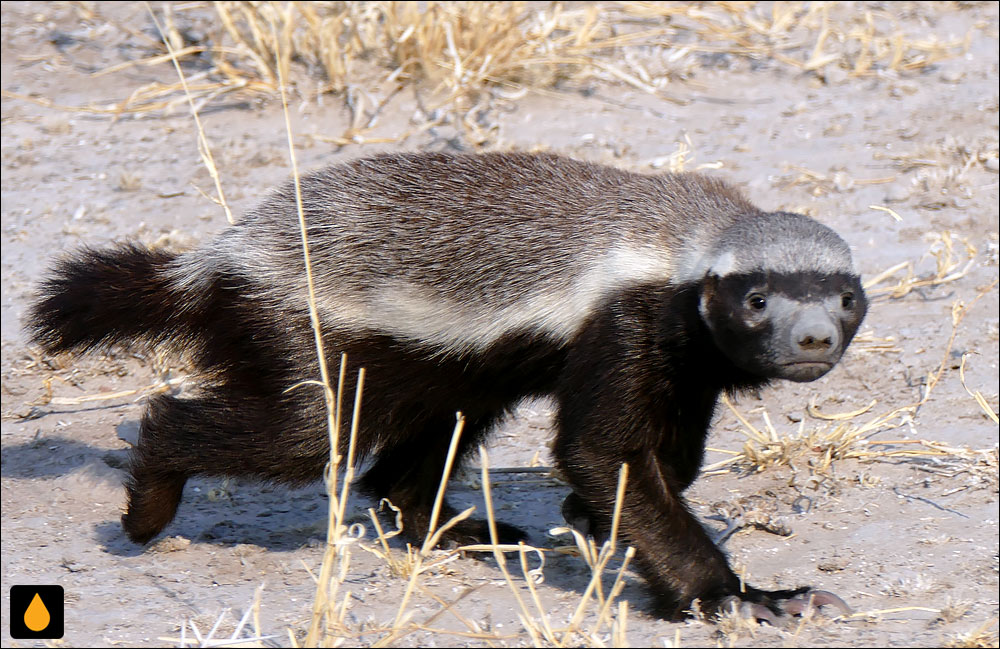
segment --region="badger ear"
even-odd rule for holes
[[[718,255],[712,262],[708,270],[708,274],[713,274],[719,277],[733,273],[736,268],[736,256],[730,249]]]
[[[719,276],[710,270],[704,277],[700,283],[699,300],[699,313],[702,319],[706,324],[709,323],[709,305],[714,300],[717,293],[720,280]]]

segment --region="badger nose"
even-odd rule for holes
[[[791,333],[793,348],[805,352],[815,354],[824,354],[839,345],[839,333],[835,324],[822,308],[816,307],[802,313],[792,328]]]

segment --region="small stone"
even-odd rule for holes
[[[915,94],[919,89],[918,85],[911,83],[899,82],[892,85],[889,91],[890,96],[894,98],[902,98],[902,97]]]
[[[824,80],[827,85],[838,85],[847,80],[849,75],[847,71],[836,65],[830,65],[824,72]]]
[[[844,172],[836,172],[833,176],[833,181],[835,189],[839,192],[844,192],[849,191],[854,188],[854,179]]]
[[[800,411],[791,411],[793,412],[786,413],[786,417],[793,423],[797,423],[803,420],[805,415]]]
[[[178,535],[164,538],[153,544],[148,550],[153,553],[166,553],[180,551],[189,547],[191,543],[190,539]]]
[[[823,136],[830,137],[842,135],[845,131],[845,126],[841,123],[834,123],[824,128],[823,132]]]
[[[817,564],[816,568],[821,571],[826,572],[840,572],[846,569],[850,565],[850,561],[844,558],[834,557],[834,558],[823,561]]]
[[[888,190],[885,196],[885,202],[901,202],[907,200],[910,196],[910,188],[903,184],[893,184]]]
[[[809,105],[806,101],[801,101],[783,110],[781,115],[788,117],[795,116],[801,114],[805,112],[809,109]]]
[[[945,83],[956,84],[962,81],[965,75],[964,71],[956,70],[947,70],[941,74],[941,81]]]
[[[984,167],[988,170],[995,173],[1000,173],[1000,159],[994,157],[987,159],[984,163]]]

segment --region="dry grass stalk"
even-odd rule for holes
[[[906,606],[902,607],[896,607],[884,609],[876,609],[863,611],[859,611],[840,616],[843,619],[849,620],[854,619],[860,619],[875,622],[881,622],[885,615],[889,615],[913,611],[929,613],[938,613],[939,609],[917,606]]]
[[[560,533],[571,532],[582,555],[591,568],[592,573],[591,578],[562,638],[561,644],[565,645],[574,634],[580,634],[579,629],[591,597],[596,596],[599,607],[597,618],[590,632],[583,636],[592,642],[598,644],[596,634],[605,623],[611,625],[608,616],[612,609],[612,604],[624,586],[623,575],[635,553],[634,548],[628,547],[611,589],[607,598],[603,595],[601,583],[605,569],[617,550],[617,538],[628,473],[628,464],[623,464],[620,469],[611,529],[608,538],[603,544],[599,552],[594,553],[595,547],[592,539],[585,539],[576,529],[558,528],[551,533]]]
[[[331,461],[327,466],[324,478],[330,503],[328,515],[327,541],[319,575],[317,579],[317,589],[313,605],[312,620],[305,640],[306,646],[319,646],[321,637],[325,646],[338,646],[347,635],[344,619],[350,593],[345,593],[338,608],[337,603],[338,590],[346,578],[350,559],[350,545],[363,537],[363,527],[344,525],[349,489],[354,473],[354,459],[358,429],[365,370],[361,367],[358,376],[349,440],[346,469],[340,494],[337,494],[337,474],[342,458],[337,450],[339,444],[331,443]],[[334,424],[339,437],[342,398],[347,355],[343,355],[334,416]]]
[[[425,622],[413,624],[414,630],[424,631],[461,637],[482,639],[491,646],[495,646],[492,640],[500,640],[505,638],[498,634],[484,632],[476,622],[465,617],[454,609],[455,604],[479,589],[479,586],[465,588],[455,599],[450,602],[445,601],[423,585],[420,585],[421,592],[425,595],[439,604],[441,608]],[[446,612],[450,613],[459,621],[468,628],[468,632],[438,629],[428,626]],[[506,636],[511,639],[517,636]]]
[[[914,272],[915,263],[908,261],[899,263],[866,280],[863,286],[870,297],[886,295],[891,299],[899,299],[916,289],[930,287],[952,282],[962,278],[966,275],[974,262],[977,250],[966,238],[959,239],[965,249],[965,259],[961,259],[957,254],[955,242],[950,232],[944,231],[932,234],[932,245],[924,257],[932,256],[935,260],[935,270],[930,274],[918,276]],[[904,270],[906,274],[897,279],[894,285],[880,287],[876,286],[896,276]]]
[[[489,479],[489,460],[484,448],[480,445],[481,471],[482,487],[494,557],[521,611],[519,619],[532,640],[534,646],[541,646],[542,637],[550,644],[558,646],[560,644],[553,631],[544,608],[538,599],[531,574],[527,571],[522,543],[518,549],[522,562],[522,566],[540,621],[536,623],[518,588],[515,584],[507,567],[506,557],[499,544],[495,516]]]
[[[116,118],[124,114],[140,114],[158,111],[172,111],[178,104],[187,103],[188,99],[186,95],[175,96],[179,92],[184,92],[180,83],[169,85],[154,83],[138,89],[128,98],[120,102],[103,105],[90,104],[85,106],[76,106],[60,104],[44,97],[36,97],[0,89],[0,96],[36,104],[44,107],[62,111],[86,113],[110,116]],[[199,110],[207,102],[225,92],[241,90],[248,86],[227,87],[214,83],[197,85],[189,85],[188,89],[192,97],[200,100],[196,106]],[[174,96],[169,100],[153,101],[163,96]]]
[[[852,343],[852,349],[854,353],[894,353],[904,351],[896,343],[896,338],[892,336],[884,337],[875,336],[873,332],[869,330],[856,335]]]
[[[616,552],[618,528],[627,476],[627,466],[623,465],[620,475],[610,537],[598,551],[592,539],[585,539],[578,531],[567,528],[556,528],[550,532],[556,534],[572,532],[578,548],[591,570],[591,579],[568,625],[561,629],[553,627],[535,585],[541,582],[544,559],[543,550],[520,543],[515,546],[498,544],[496,526],[491,490],[489,460],[485,450],[481,446],[481,479],[492,543],[488,545],[462,546],[459,551],[491,551],[520,609],[518,617],[535,646],[546,643],[557,647],[582,641],[591,646],[605,646],[598,635],[603,627],[609,628],[615,646],[625,646],[627,603],[619,601],[615,615],[615,603],[624,588],[624,575],[635,552],[631,546],[627,549],[608,595],[603,594],[601,580],[609,562]],[[506,552],[517,552],[523,574],[535,612],[531,611],[507,567]],[[583,620],[592,599],[596,599],[597,608],[596,617],[589,631],[582,629]],[[538,568],[530,569],[527,562],[528,552],[534,552],[541,562]]]
[[[412,563],[408,568],[409,578],[399,607],[389,633],[377,641],[373,646],[387,646],[416,629],[409,623],[414,613],[407,608],[416,588],[418,580],[421,574],[457,556],[457,551],[450,552],[429,562],[432,550],[440,541],[444,532],[469,516],[474,510],[473,506],[459,513],[439,528],[437,524],[443,502],[443,497],[452,468],[465,421],[459,414],[452,436],[438,491],[433,506],[427,532],[420,552],[414,553]]]
[[[386,499],[382,499],[379,504],[380,509],[386,506],[395,512],[395,521],[396,529],[386,534],[383,529],[374,508],[368,508],[369,517],[373,524],[380,547],[374,548],[361,543],[360,547],[383,559],[389,567],[392,574],[398,577],[410,577],[415,560],[413,548],[408,542],[406,556],[402,561],[396,557],[389,547],[388,540],[402,533],[403,529],[401,510]]]
[[[470,515],[475,508],[466,509],[438,528],[437,521],[443,501],[443,496],[451,471],[465,419],[460,418],[454,430],[446,463],[432,513],[430,525],[421,550],[415,553],[408,547],[407,557],[402,563],[394,559],[373,510],[368,510],[379,534],[382,550],[372,550],[380,556],[385,556],[400,574],[405,574],[408,579],[402,602],[391,625],[381,630],[387,634],[375,642],[373,646],[387,646],[416,631],[426,631],[487,640],[503,640],[506,636],[484,632],[472,621],[451,609],[455,603],[476,589],[467,589],[453,602],[445,602],[418,583],[420,576],[455,559],[464,551],[490,551],[499,557],[498,562],[513,589],[512,578],[506,568],[505,552],[518,552],[524,574],[536,608],[544,618],[544,610],[533,584],[540,579],[542,567],[529,569],[527,563],[527,552],[533,552],[541,558],[543,550],[523,545],[501,545],[496,542],[496,527],[487,473],[484,491],[493,544],[464,546],[433,556],[432,551],[447,530]],[[418,590],[437,602],[443,607],[422,623],[412,622],[413,612],[408,607],[412,595]],[[543,638],[554,644],[555,637],[549,627],[545,632],[530,621],[532,616],[520,593],[514,589],[521,608],[521,619],[529,636],[539,644]],[[444,612],[450,612],[468,628],[469,632],[459,632],[434,628],[430,626]],[[488,459],[481,448],[484,461],[484,472],[488,471]]]
[[[88,402],[111,400],[133,396],[137,402],[149,396],[173,390],[183,384],[186,379],[182,377],[161,380],[141,388],[112,392],[105,392],[77,397],[59,397],[53,396],[52,382],[56,380],[66,382],[64,378],[57,376],[47,377],[43,382],[45,393],[38,399],[25,405],[35,407],[49,404],[58,405],[81,405]]]
[[[353,478],[355,451],[364,379],[364,367],[359,370],[348,446],[347,463],[342,490],[337,494],[337,476],[342,459],[340,445],[344,385],[347,361],[346,354],[342,354],[338,384],[336,394],[331,385],[322,336],[321,324],[316,306],[315,289],[301,190],[300,174],[298,169],[284,83],[279,65],[279,83],[295,191],[296,205],[307,285],[308,308],[315,341],[320,380],[307,382],[319,385],[323,389],[331,460],[326,469],[325,482],[330,503],[328,518],[327,542],[319,576],[311,624],[305,640],[307,646],[317,646],[322,638],[325,645],[339,645],[345,636],[337,631],[345,628],[344,618],[350,593],[345,593],[339,608],[336,604],[337,593],[346,576],[349,564],[349,545],[359,539],[363,532],[359,527],[348,528],[344,523],[350,482]]]
[[[157,28],[166,47],[172,63],[178,75],[184,94],[187,99],[198,134],[198,151],[204,165],[212,178],[215,185],[217,197],[214,201],[223,208],[228,222],[232,225],[235,221],[224,194],[218,169],[211,152],[211,148],[189,89],[186,78],[182,71],[175,51],[182,46],[183,41],[173,26],[171,5],[165,5],[164,14],[171,24],[169,30],[171,38],[165,33],[148,2],[144,5]]]
[[[902,222],[903,218],[895,211],[890,208],[884,206],[876,205],[869,205],[869,209],[873,209],[875,210],[882,211],[888,214],[897,222]]]
[[[797,186],[804,186],[812,196],[821,196],[832,193],[851,191],[857,186],[893,183],[896,179],[896,176],[862,179],[855,178],[842,171],[837,171],[831,174],[824,174],[796,165],[786,167],[798,174],[791,177],[785,177],[776,183],[782,189]]]
[[[260,612],[261,598],[264,587],[263,583],[256,588],[252,604],[244,613],[228,638],[216,638],[215,636],[230,613],[228,608],[221,611],[208,633],[203,635],[195,620],[187,619],[181,626],[179,637],[158,637],[157,640],[184,648],[189,646],[202,647],[264,647],[267,641],[275,640],[279,636],[273,635],[264,636],[261,632],[260,621]],[[248,636],[244,631],[252,614],[254,632]],[[193,637],[188,638],[187,634],[189,627]]]
[[[966,391],[977,403],[988,417],[996,423],[1000,425],[1000,418],[998,418],[997,412],[989,405],[982,393],[978,390],[973,391],[967,385],[965,377],[965,366],[969,353],[964,353],[960,365],[960,378],[963,387]]]
[[[654,158],[649,162],[649,166],[654,169],[664,168],[671,173],[680,173],[686,171],[688,166],[695,161],[694,146],[688,134],[685,133],[683,141],[676,141],[676,150],[671,154]],[[719,161],[698,164],[693,168],[694,172],[706,169],[718,169],[723,167],[724,163]]]

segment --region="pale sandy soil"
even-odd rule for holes
[[[773,466],[757,473],[712,471],[694,486],[690,501],[703,517],[739,503],[791,529],[791,537],[748,526],[724,546],[751,583],[766,588],[809,584],[840,593],[863,616],[834,620],[824,616],[780,629],[665,622],[650,616],[643,583],[632,574],[622,596],[630,602],[627,636],[633,646],[778,645],[939,646],[982,627],[996,641],[998,606],[997,427],[961,384],[957,367],[967,351],[966,384],[998,409],[998,293],[995,285],[968,311],[946,356],[954,303],[969,303],[998,276],[998,48],[996,3],[963,3],[960,9],[935,3],[901,13],[903,25],[971,38],[968,53],[902,78],[829,78],[717,56],[673,90],[683,103],[664,102],[625,85],[595,84],[530,94],[491,113],[499,148],[546,149],[644,172],[689,139],[695,155],[688,167],[720,162],[705,171],[737,182],[763,208],[805,211],[838,230],[851,245],[866,278],[910,260],[919,275],[934,275],[934,259],[924,256],[942,232],[951,232],[959,271],[966,269],[966,242],[975,252],[964,276],[896,298],[876,297],[859,340],[836,370],[816,383],[777,386],[737,404],[753,425],[764,428],[764,411],[783,437],[832,426],[807,414],[810,399],[825,413],[849,412],[877,402],[856,424],[920,400],[928,373],[947,368],[929,400],[897,428],[876,433],[862,458],[824,462],[819,442],[795,452],[792,466]],[[288,628],[300,641],[307,627],[322,548],[327,504],[321,487],[292,491],[241,481],[192,480],[166,541],[146,550],[128,543],[119,527],[123,459],[142,407],[133,399],[45,402],[46,382],[62,400],[145,387],[159,378],[153,359],[122,354],[96,359],[43,358],[27,346],[20,328],[26,302],[54,256],[65,250],[127,238],[189,247],[226,226],[222,212],[194,188],[210,191],[212,183],[200,162],[190,116],[184,111],[119,118],[47,108],[5,96],[2,105],[2,557],[4,646],[41,646],[7,636],[8,587],[17,583],[57,583],[67,589],[66,646],[158,645],[191,619],[205,632],[223,614],[222,632],[229,633],[263,583],[259,624],[272,645],[289,644]],[[86,24],[69,4],[3,3],[2,89],[71,106],[113,103],[154,78],[172,83],[170,68],[139,68],[94,78],[88,72],[145,54],[135,36]],[[230,200],[237,215],[289,174],[283,117],[275,101],[219,101],[202,114]],[[529,644],[512,597],[493,561],[464,557],[424,577],[422,585],[446,602],[464,594],[453,610],[514,645]],[[323,141],[345,130],[349,117],[339,98],[293,100],[298,159],[304,168],[394,149],[417,150],[467,146],[460,133],[444,127],[397,144],[336,147]],[[527,528],[540,547],[560,543],[546,532],[561,523],[559,506],[568,489],[543,474],[513,475],[494,486],[500,517]],[[359,630],[392,623],[405,585],[379,557],[355,548],[345,587],[352,591],[347,623]],[[494,466],[526,466],[537,453],[546,465],[549,403],[531,403],[493,438]],[[590,574],[579,558],[548,555],[539,595],[554,626],[566,625]],[[436,628],[466,629],[459,620],[423,591],[413,601],[413,620]],[[710,447],[739,452],[745,440],[739,421],[722,408]],[[418,631],[395,642],[400,646],[481,645],[479,640]],[[386,132],[406,130],[417,105],[403,98],[381,117]],[[107,11],[138,31],[150,27],[141,10],[126,6]],[[453,485],[454,498],[481,506],[481,495],[464,480]],[[935,456],[913,440],[932,440],[952,449]],[[359,521],[370,504],[361,498],[352,506]],[[899,223],[871,205],[890,207],[903,218]],[[375,632],[349,640],[349,644],[372,643]],[[712,464],[731,456],[710,451]],[[888,451],[925,450],[909,457]]]

